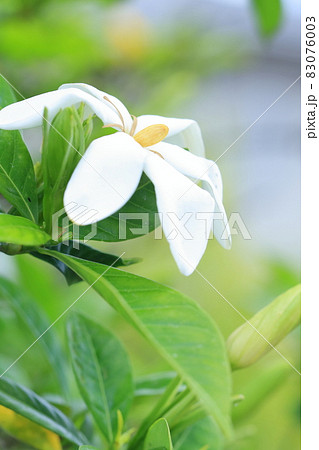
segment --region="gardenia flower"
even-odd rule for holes
[[[15,129],[22,130],[42,126],[44,108],[48,109],[48,121],[52,120],[61,108],[84,103],[86,115],[94,113],[102,120],[104,126],[116,129],[116,133],[98,138],[91,143],[73,173],[64,194],[64,205],[69,218],[74,222],[84,225],[96,222],[109,216],[118,211],[133,195],[139,183],[143,170],[155,186],[157,205],[164,233],[170,245],[171,251],[182,274],[189,275],[194,271],[206,248],[209,231],[212,227],[215,238],[225,248],[231,248],[231,237],[226,215],[222,202],[222,180],[217,164],[204,158],[204,146],[199,126],[194,120],[169,118],[154,115],[132,116],[118,99],[89,85],[77,83],[63,85],[56,91],[46,93],[9,105],[0,111],[0,128],[10,130]],[[188,151],[179,146],[162,141],[174,135],[179,135]],[[73,205],[80,205],[87,208],[88,213],[79,220],[78,208]],[[201,179],[202,188],[195,183]]]

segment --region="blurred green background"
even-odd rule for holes
[[[299,75],[299,1],[283,2],[281,10],[265,16],[248,0],[153,1],[149,0],[123,1],[2,0],[0,4],[0,71],[26,97],[54,89],[66,82],[86,82],[119,97],[133,114],[156,114],[197,119],[203,131],[208,157],[215,160],[230,146],[229,150],[217,161],[223,174],[226,212],[238,212],[252,236],[248,241],[239,233],[233,236],[233,249],[226,252],[212,240],[198,268],[203,277],[196,273],[187,279],[179,274],[165,241],[155,240],[153,234],[127,242],[98,245],[106,252],[144,258],[142,262],[128,270],[174,287],[198,301],[215,320],[226,337],[243,322],[241,317],[214,289],[212,285],[245,316],[249,317],[283,291],[299,282],[299,250],[300,246],[299,201],[299,85],[294,85],[237,143],[233,143]],[[288,365],[275,386],[267,395],[260,392],[260,401],[239,421],[234,417],[242,441],[230,449],[291,450],[300,448],[299,377]],[[12,258],[0,254],[0,273],[17,281],[46,312],[52,322],[84,289],[83,282],[68,289],[61,275],[45,264],[28,256]],[[116,332],[130,353],[136,376],[159,370],[170,370],[156,353],[93,292],[89,291],[74,307]],[[10,376],[34,389],[39,394],[59,392],[53,373],[39,346],[35,345],[10,371]],[[0,336],[1,346],[0,369],[4,370],[33,340],[5,300],[1,298]],[[271,353],[252,367],[234,373],[234,394],[245,392],[259,380],[261,384],[268,371],[285,364],[275,352]],[[279,350],[299,368],[299,329],[279,345]],[[134,417],[143,416],[148,405],[142,401],[135,404]],[[65,345],[64,318],[55,325],[61,341]],[[74,396],[78,396],[69,366],[69,384]]]

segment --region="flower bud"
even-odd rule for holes
[[[300,305],[300,284],[282,294],[255,315],[231,334],[227,341],[228,352],[231,364],[234,369],[244,368],[252,364],[268,352],[272,347],[277,345],[289,332],[299,325],[301,316]]]
[[[44,187],[43,210],[43,215],[47,231],[51,232],[51,218],[53,214],[63,208],[63,195],[67,184],[75,168],[86,148],[86,143],[92,130],[91,125],[91,117],[83,122],[81,108],[78,110],[74,107],[69,107],[62,110],[56,115],[51,124],[44,120],[44,135],[42,164]]]

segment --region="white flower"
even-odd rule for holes
[[[208,236],[207,227],[213,227],[214,236],[223,247],[230,248],[231,238],[226,215],[222,202],[222,180],[217,164],[204,158],[204,146],[199,126],[194,120],[169,118],[153,115],[131,116],[125,106],[116,98],[86,84],[78,83],[63,85],[56,91],[46,93],[9,105],[0,111],[0,128],[9,130],[16,129],[23,130],[41,126],[45,106],[48,111],[48,120],[52,120],[61,108],[73,105],[85,104],[87,114],[94,113],[101,119],[104,125],[118,129],[117,133],[99,138],[92,142],[73,173],[64,194],[64,203],[66,211],[71,220],[76,222],[78,213],[73,204],[82,205],[96,212],[91,218],[81,221],[81,225],[92,223],[110,216],[121,208],[132,196],[138,186],[143,170],[155,185],[158,209],[164,233],[169,242],[172,253],[181,272],[186,275],[192,274],[206,249]],[[162,140],[173,135],[179,135],[188,151]],[[202,180],[202,188],[192,181]],[[220,220],[212,220],[217,212]]]

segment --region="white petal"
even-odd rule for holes
[[[41,152],[43,135],[42,126],[38,127],[36,127],[31,129],[27,129],[21,130],[21,134],[24,142],[28,149],[33,161],[35,162],[40,161],[41,157]]]
[[[131,116],[127,109],[121,101],[115,97],[96,88],[90,85],[83,83],[68,83],[60,86],[59,89],[77,88],[92,95],[101,101],[109,107],[118,114],[118,110],[120,112],[123,118],[125,125],[125,130],[128,134],[130,132],[133,121]],[[110,100],[116,108],[109,102],[104,98],[105,96],[110,99]]]
[[[196,156],[178,146],[171,144],[162,142],[150,148],[160,153],[164,158],[170,164],[185,175],[192,177],[195,181],[199,180],[203,180],[203,188],[207,190],[213,197],[216,202],[213,225],[213,232],[217,240],[224,248],[229,249],[231,246],[231,236],[226,213],[222,201],[222,178],[218,167],[216,163],[210,160]]]
[[[168,137],[181,133],[183,139],[183,143],[181,145],[187,148],[196,155],[205,157],[205,150],[202,136],[200,128],[197,122],[193,120],[189,119],[182,119],[170,118],[154,115],[144,115],[138,117],[137,127],[136,132],[140,131],[148,126],[156,124],[162,124],[166,125],[169,129]]]
[[[0,129],[7,129],[7,130],[32,128],[42,125],[43,119],[44,108],[48,108],[48,120],[51,121],[60,109],[73,105],[78,106],[82,101],[106,124],[113,123],[118,121],[118,116],[111,108],[104,104],[93,96],[79,89],[71,88],[68,89],[53,91],[11,104],[4,108],[0,112]]]
[[[189,275],[194,271],[205,251],[213,217],[214,205],[214,200],[208,193],[194,184],[187,178],[181,174],[160,157],[154,154],[147,157],[145,163],[144,170],[153,183],[155,187],[158,209],[164,233],[169,243],[171,251],[180,270],[185,275]]]
[[[119,132],[114,134],[96,139],[90,145],[72,175],[64,195],[64,207],[70,219],[74,222],[83,225],[96,222],[109,216],[117,211],[130,199],[137,187],[142,173],[144,160],[147,153],[133,138],[123,132]]]
[[[214,219],[212,227],[213,234],[219,243],[222,247],[228,250],[232,247],[232,240],[226,212],[223,205],[221,201],[218,201],[215,197],[216,203],[215,208]]]
[[[215,162],[202,157],[197,156],[186,150],[176,145],[164,142],[162,142],[150,147],[150,148],[160,153],[168,163],[172,165],[179,171],[186,175],[191,177],[195,180],[204,180],[215,188],[221,199],[223,194],[223,187],[221,174],[217,165]]]

